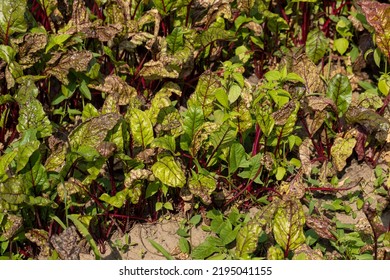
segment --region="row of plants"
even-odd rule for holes
[[[126,232],[133,221],[156,221],[162,213],[193,213],[180,233],[180,249],[195,259],[216,258],[323,259],[334,249],[339,253],[332,257],[342,259],[385,258],[390,240],[388,229],[376,220],[388,204],[381,203],[375,210],[359,191],[353,197],[364,211],[372,229],[364,234],[353,227],[337,223],[334,212],[348,212],[334,196],[331,210],[318,208],[312,203],[318,193],[342,191],[338,178],[353,157],[375,166],[388,140],[389,121],[386,117],[390,82],[387,66],[390,54],[389,25],[390,5],[371,1],[317,1],[223,0],[217,1],[171,0],[72,0],[20,0],[0,2],[0,144],[0,256],[5,259],[58,258],[52,239],[73,224],[88,242],[97,259],[114,230]],[[192,249],[187,236],[189,227],[198,226],[202,219],[211,221],[204,229],[214,233],[198,247]],[[378,194],[389,197],[386,182],[377,185]],[[244,213],[253,205],[260,210],[252,219]]]

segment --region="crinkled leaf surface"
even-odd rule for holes
[[[69,71],[72,69],[77,72],[82,72],[87,71],[89,63],[93,57],[92,52],[85,50],[81,51],[69,51],[63,54],[57,52],[52,59],[48,63],[49,67],[46,69],[46,73],[54,76],[65,85],[69,84],[68,75]]]
[[[183,187],[186,182],[185,175],[182,169],[172,156],[166,156],[159,159],[151,168],[153,173],[160,181],[166,185],[173,187]]]
[[[105,138],[109,130],[113,129],[120,119],[122,117],[118,114],[106,114],[101,116],[92,118],[84,122],[73,130],[69,135],[69,139],[70,145],[72,149],[77,150],[79,146],[83,145],[92,147],[97,148],[99,145]]]
[[[37,129],[37,138],[42,138],[51,135],[52,127],[50,122],[44,111],[41,103],[36,98],[38,94],[38,90],[34,83],[30,80],[27,80],[20,88],[17,93],[16,100],[18,101],[20,108],[17,128],[20,133],[29,129]]]
[[[358,4],[361,5],[363,11],[369,24],[374,27],[376,34],[375,38],[378,46],[385,55],[390,59],[390,4],[386,3],[380,3],[376,1],[362,1]]]
[[[273,232],[276,242],[285,250],[294,250],[298,247],[305,242],[305,237],[303,227],[305,223],[305,216],[303,210],[302,204],[297,200],[288,200],[284,201],[281,201],[273,219]]]
[[[332,161],[337,171],[342,171],[346,165],[347,164],[347,160],[352,154],[357,141],[355,138],[349,138],[337,137],[334,141],[334,143],[331,148]]]
[[[215,190],[216,186],[216,182],[214,178],[210,176],[208,176],[201,174],[195,174],[190,178],[188,187],[191,193],[196,196],[200,197],[204,203],[208,205],[211,204],[211,195],[214,190]]]
[[[206,71],[199,79],[198,83],[196,87],[195,91],[191,96],[188,102],[188,107],[197,106],[201,107],[206,118],[212,113],[213,109],[213,104],[216,98],[215,95],[217,91],[221,86],[220,82],[216,74]]]

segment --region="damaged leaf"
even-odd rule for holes
[[[186,182],[185,175],[182,169],[175,159],[171,156],[164,156],[157,161],[151,168],[152,171],[155,177],[159,179],[163,184],[173,187],[183,187]]]

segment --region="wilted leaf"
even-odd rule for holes
[[[237,258],[248,259],[250,259],[251,255],[257,248],[258,239],[262,230],[261,226],[258,224],[254,222],[250,222],[239,230],[236,241],[236,254]]]
[[[164,59],[158,60],[157,61],[151,60],[147,62],[143,65],[143,67],[139,73],[139,75],[149,80],[157,80],[165,78],[170,78],[174,79],[179,77],[180,70],[178,66],[179,65],[175,65],[176,60],[172,58],[166,57]]]
[[[293,260],[323,260],[323,256],[320,250],[314,250],[309,246],[307,244],[303,244],[297,248],[294,252]]]
[[[140,145],[144,148],[146,147],[152,142],[154,138],[153,131],[153,127],[151,122],[146,113],[146,112],[140,110],[135,108],[131,109],[128,118],[132,135],[136,144]]]
[[[69,135],[69,139],[70,145],[73,150],[77,150],[81,145],[97,148],[107,135],[108,131],[114,128],[116,124],[117,124],[121,117],[119,114],[106,114],[101,116],[92,118],[84,122],[73,130]]]
[[[287,103],[281,108],[272,114],[272,118],[274,119],[275,123],[275,125],[279,125],[282,126],[286,124],[289,118],[294,112],[297,106],[297,103],[293,100],[292,100]]]
[[[89,63],[93,57],[93,55],[90,51],[84,50],[82,51],[69,51],[59,55],[55,54],[52,59],[48,62],[48,66],[45,71],[46,74],[55,76],[59,81],[66,85],[69,83],[68,76],[69,71],[72,69],[77,72],[83,72],[87,71]]]
[[[374,27],[376,34],[375,39],[376,37],[376,42],[378,46],[385,55],[390,59],[390,4],[386,3],[380,3],[376,1],[363,1],[359,2],[360,7],[361,6],[364,13],[369,24]]]
[[[313,165],[311,161],[311,156],[314,150],[314,147],[312,142],[311,139],[307,138],[301,143],[301,145],[299,147],[299,156],[302,166],[302,168],[304,172],[307,176],[310,176]]]
[[[141,180],[154,181],[155,179],[154,175],[153,175],[152,171],[145,169],[134,169],[124,175],[126,176],[125,181],[124,183],[125,187],[130,188],[136,181]]]
[[[303,78],[305,82],[304,82],[306,89],[309,93],[323,93],[324,89],[324,83],[320,76],[321,76],[319,71],[314,63],[305,55],[301,55],[301,56],[292,62],[292,71],[297,74]]]
[[[136,89],[127,84],[126,81],[125,81],[115,74],[107,76],[104,80],[104,82],[105,83],[96,85],[92,84],[88,85],[90,87],[97,90],[111,94],[118,94],[119,96],[118,105],[128,105],[131,99],[138,95]]]
[[[179,164],[175,160],[172,156],[166,156],[159,159],[151,168],[153,173],[160,181],[166,185],[173,187],[183,187],[186,182],[185,175]]]
[[[335,236],[331,232],[336,230],[333,226],[331,221],[325,217],[316,217],[312,215],[307,215],[306,218],[306,225],[314,230],[320,237],[325,239],[328,240],[336,240]]]
[[[330,106],[330,107],[335,109],[337,108],[335,104],[332,99],[321,96],[309,96],[308,98],[307,96],[308,106],[315,111],[323,111],[326,107]]]
[[[363,211],[367,218],[371,227],[373,234],[376,240],[381,234],[386,233],[388,230],[383,224],[378,215],[376,209],[371,208],[368,202],[366,202],[363,207]]]
[[[287,200],[280,203],[274,217],[273,222],[273,231],[276,242],[285,250],[294,250],[298,247],[305,242],[305,237],[303,229],[305,222],[305,217],[301,203],[297,200]]]
[[[332,161],[337,171],[342,171],[346,165],[347,163],[347,159],[352,155],[353,149],[354,148],[357,141],[355,138],[343,138],[339,136],[334,140],[334,143],[331,148],[331,151]]]
[[[325,36],[321,30],[317,28],[309,32],[307,36],[306,47],[306,53],[312,62],[316,64],[319,60],[323,58],[329,47],[329,39],[325,37]]]
[[[47,34],[43,33],[28,33],[23,36],[22,40],[19,44],[19,54],[20,58],[19,63],[24,68],[30,67],[41,59],[41,57],[39,54],[40,51],[43,51],[46,46],[48,40],[47,38]]]
[[[376,139],[380,143],[384,143],[389,134],[390,124],[389,120],[381,116],[374,111],[369,109],[354,107],[350,107],[345,116],[347,121],[351,124],[357,124],[361,126],[368,134],[374,134]]]
[[[51,251],[49,240],[49,235],[47,231],[40,229],[32,229],[25,233],[26,238],[30,241],[36,244],[39,248],[40,252],[38,258],[39,259],[46,259],[50,257]]]
[[[341,117],[347,111],[352,100],[352,88],[349,79],[345,76],[341,74],[336,74],[330,81],[327,89],[327,93],[326,96],[332,99],[335,104],[336,104],[338,112],[339,117]]]
[[[194,175],[190,178],[188,187],[191,193],[196,196],[200,197],[203,202],[207,205],[211,204],[211,195],[214,190],[215,190],[216,186],[216,182],[214,178],[210,176],[208,176],[201,174],[192,174]]]

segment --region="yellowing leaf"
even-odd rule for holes
[[[346,165],[347,160],[351,155],[357,141],[355,138],[351,138],[347,139],[340,137],[336,137],[336,138],[333,145],[331,149],[332,162],[334,165],[337,171],[342,171]]]
[[[305,216],[303,210],[302,204],[297,200],[287,200],[280,203],[273,220],[273,231],[276,242],[285,250],[293,250],[295,249],[305,242],[305,237],[303,229],[305,222]]]
[[[151,168],[153,173],[160,181],[166,185],[173,187],[183,187],[186,182],[185,175],[179,164],[175,160],[172,156],[166,156],[159,159]]]

